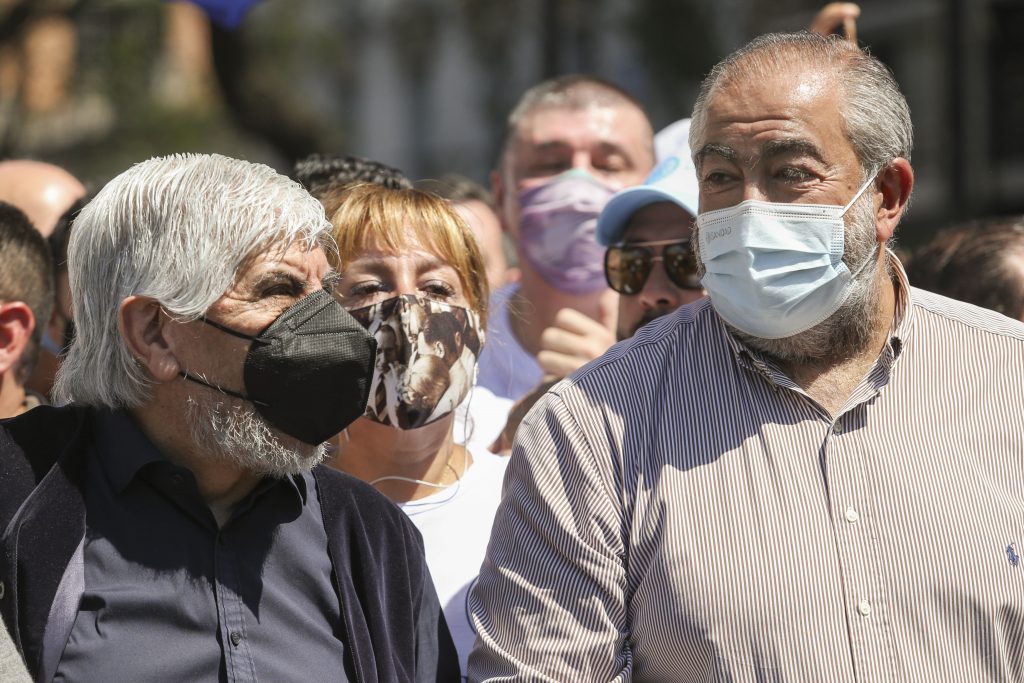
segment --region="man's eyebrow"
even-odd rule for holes
[[[772,140],[765,142],[762,148],[762,158],[769,158],[781,156],[803,156],[810,157],[823,164],[826,163],[818,147],[813,143],[805,139],[794,138],[790,139]]]
[[[571,149],[571,144],[563,140],[547,140],[529,144],[531,148],[534,152],[559,152]]]
[[[718,143],[707,143],[700,149],[696,155],[696,159],[699,165],[707,156],[714,155],[722,158],[728,161],[736,161],[738,155],[734,149],[726,145]]]
[[[322,288],[328,290],[334,289],[341,281],[341,275],[334,268],[330,268],[320,279]]]
[[[298,288],[304,290],[308,284],[306,280],[292,273],[281,270],[272,270],[262,274],[255,280],[251,286],[252,291],[256,291],[270,287],[279,284],[288,284]]]

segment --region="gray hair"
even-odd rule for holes
[[[300,239],[309,247],[331,247],[330,227],[321,205],[296,183],[266,166],[215,155],[187,154],[156,158],[137,164],[109,182],[77,217],[69,246],[68,267],[76,329],[75,339],[59,371],[54,388],[55,400],[98,407],[121,408],[140,405],[150,394],[151,380],[129,350],[118,329],[119,307],[126,298],[135,295],[154,298],[170,315],[183,319],[197,319],[233,285],[238,270],[250,258],[277,245],[286,246]]]
[[[743,79],[753,79],[782,70],[795,63],[803,63],[818,69],[834,69],[843,97],[840,109],[845,125],[845,131],[854,149],[866,177],[898,156],[910,160],[913,136],[909,107],[890,70],[878,59],[838,36],[824,36],[807,32],[793,33],[773,33],[760,36],[719,62],[702,82],[694,108],[689,136],[690,148],[696,154],[704,132],[707,107],[711,98],[720,86]]]

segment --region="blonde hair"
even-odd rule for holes
[[[344,188],[331,193],[322,199],[333,228],[333,234],[338,246],[337,253],[327,255],[332,266],[342,274],[346,265],[371,243],[398,252],[408,246],[413,237],[434,252],[456,270],[470,307],[479,314],[482,325],[486,326],[489,291],[483,258],[475,237],[470,229],[448,201],[429,193],[414,189],[392,189],[370,184],[362,184]]]

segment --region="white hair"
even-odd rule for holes
[[[197,397],[189,396],[186,405],[186,420],[194,443],[209,455],[247,471],[280,478],[308,471],[325,460],[327,453],[325,444],[311,445],[286,435],[278,436],[266,419],[259,415],[251,404],[230,397],[212,396],[208,391]]]
[[[135,165],[109,182],[77,217],[69,244],[68,267],[76,332],[75,339],[58,373],[53,392],[57,401],[98,407],[125,408],[139,405],[149,397],[151,380],[123,341],[118,328],[119,307],[126,298],[134,295],[154,298],[170,315],[185,319],[197,319],[233,285],[238,269],[251,257],[280,245],[285,247],[300,239],[308,248],[333,246],[322,205],[294,182],[266,166],[215,155],[184,154],[152,159]]]
[[[845,131],[855,151],[866,178],[897,157],[910,159],[913,142],[912,124],[908,104],[891,72],[880,60],[838,36],[822,36],[809,32],[765,34],[755,39],[716,64],[702,83],[694,107],[689,135],[690,149],[694,155],[699,154],[706,123],[707,106],[716,89],[725,84],[745,80],[754,80],[790,67],[795,63],[806,64],[811,68],[833,70],[842,96],[840,111],[845,124]]]

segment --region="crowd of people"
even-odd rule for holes
[[[857,6],[827,6],[822,31],[762,35],[718,63],[702,84],[691,116],[656,134],[641,104],[618,86],[587,74],[553,78],[528,89],[511,112],[489,190],[457,174],[417,182],[381,162],[319,153],[297,162],[291,179],[261,165],[212,154],[174,154],[133,165],[93,194],[65,170],[36,161],[0,161],[0,589],[0,680],[7,681],[910,681],[1024,680],[1024,479],[1024,217],[996,217],[945,230],[903,264],[892,245],[914,187],[911,112],[887,67],[852,40]]]

